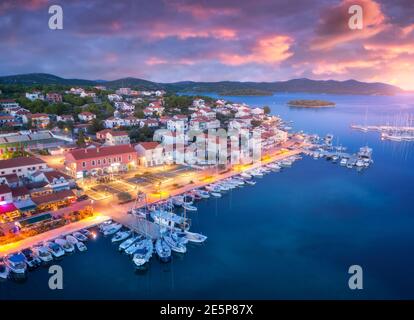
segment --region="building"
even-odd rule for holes
[[[80,121],[88,122],[91,121],[96,118],[96,115],[90,112],[86,111],[84,112],[82,112],[78,114],[78,117]]]
[[[0,114],[0,125],[7,125],[9,123],[13,123],[15,119],[13,116],[7,115],[3,115],[1,116]]]
[[[88,149],[86,148],[69,151],[65,156],[65,164],[67,172],[73,177],[80,178],[91,175],[124,171],[134,168],[137,164],[137,154],[134,148],[130,145],[116,145],[114,146],[105,146]]]
[[[42,160],[38,158],[34,157],[16,157],[18,158],[4,160],[0,160],[0,176],[4,176],[8,175],[15,174],[20,177],[22,176],[27,177],[31,176],[35,171],[39,170],[43,170],[48,168],[47,164]]]
[[[0,106],[4,108],[5,109],[13,107],[20,107],[19,105],[15,100],[11,99],[0,99]]]
[[[61,103],[63,101],[62,96],[61,94],[55,93],[47,93],[46,96],[46,100],[51,103]]]
[[[50,187],[53,191],[68,190],[74,183],[73,178],[61,172],[55,170],[51,170],[49,171],[38,171],[34,173],[31,177],[32,181],[35,182],[46,182],[48,187]]]
[[[109,129],[105,129],[96,133],[96,136],[98,140],[104,141],[105,145],[116,145],[129,144],[130,140],[127,132],[125,131],[114,131]]]
[[[135,146],[135,149],[138,154],[138,163],[140,166],[149,167],[164,164],[163,149],[162,145],[157,142],[141,142]]]
[[[74,191],[68,190],[64,190],[55,192],[42,195],[34,197],[32,197],[32,200],[36,206],[36,210],[39,212],[49,211],[56,210],[60,208],[65,207],[76,201],[76,197],[73,192]]]
[[[8,185],[0,185],[0,205],[11,203],[13,202],[12,191]]]
[[[58,123],[59,121],[64,122],[74,122],[74,118],[73,115],[58,115],[57,118]]]
[[[197,117],[190,120],[190,128],[193,130],[202,130],[215,129],[220,128],[220,121],[216,119],[211,119],[207,117],[203,116],[199,117]]]
[[[30,113],[23,115],[22,118],[23,123],[29,123],[27,122],[31,121],[32,125],[38,128],[45,128],[50,122],[49,116],[47,114],[41,113],[37,113],[33,114]]]
[[[31,101],[40,100],[44,100],[44,97],[42,93],[40,92],[32,92],[30,93],[26,92],[25,95],[25,97]]]

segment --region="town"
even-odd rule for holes
[[[172,225],[165,213],[175,205],[189,212],[198,210],[192,202],[209,196],[220,197],[220,192],[243,183],[249,177],[263,174],[261,166],[268,165],[274,169],[281,169],[275,161],[293,162],[306,143],[303,134],[288,133],[289,128],[281,118],[270,114],[269,106],[257,107],[201,96],[185,96],[158,90],[139,91],[128,88],[108,89],[103,86],[67,88],[50,92],[43,90],[22,91],[22,87],[8,86],[2,88],[0,121],[1,125],[0,144],[0,254],[5,257],[35,245],[97,225],[105,226],[104,234],[113,234],[123,240],[135,233],[154,239],[160,238],[164,227]],[[171,213],[177,226],[186,226],[190,220]],[[206,237],[196,233],[190,233],[187,226],[187,236],[195,241],[204,241]],[[254,148],[253,143],[260,146],[260,161],[252,161]],[[216,135],[221,129],[233,133],[223,138]],[[176,243],[169,243],[173,250],[181,252],[182,248]],[[254,136],[255,141],[237,149]],[[126,240],[130,246],[137,237]],[[129,231],[119,230],[125,226]],[[194,132],[199,133],[195,139]]]

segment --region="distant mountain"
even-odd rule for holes
[[[74,85],[85,86],[104,85],[109,88],[129,87],[140,90],[156,90],[161,89],[178,92],[214,92],[219,94],[232,95],[244,95],[255,94],[263,95],[281,92],[296,92],[319,93],[344,94],[377,95],[392,95],[401,93],[405,93],[405,91],[395,86],[382,83],[369,83],[352,80],[343,81],[329,80],[313,80],[305,78],[288,80],[289,81],[263,82],[240,82],[236,81],[202,82],[184,81],[172,83],[159,83],[131,77],[124,78],[110,81],[101,80],[66,79],[54,75],[42,73],[32,73],[30,74],[25,74],[0,77],[0,84],[13,84],[32,85],[41,84]]]

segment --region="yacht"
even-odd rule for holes
[[[39,265],[40,267],[41,262],[40,258],[29,248],[23,249],[21,253],[25,256],[25,261],[29,269],[33,269],[38,267]]]
[[[220,198],[222,196],[221,193],[217,192],[212,192],[210,193],[213,197]]]
[[[263,173],[257,170],[253,170],[249,172],[251,173],[250,174],[253,176],[258,177],[262,177],[263,175]]]
[[[6,280],[8,278],[10,270],[6,264],[2,261],[0,261],[0,279]]]
[[[83,234],[80,232],[75,232],[73,233],[73,237],[75,237],[78,241],[82,241],[83,242],[88,240],[87,236]]]
[[[125,253],[129,255],[133,255],[137,250],[143,248],[147,242],[145,241],[149,239],[144,238],[140,238],[142,239],[134,243],[125,250]]]
[[[125,231],[119,231],[113,236],[111,240],[113,243],[116,242],[122,241],[126,239],[130,236],[132,232],[129,230]]]
[[[164,210],[159,210],[151,213],[151,218],[153,219],[155,223],[159,224],[159,225],[171,228],[176,228],[174,227],[182,228],[188,230],[190,226],[189,223],[188,219],[185,218],[171,212],[163,211]]]
[[[34,252],[42,262],[47,263],[53,260],[53,257],[51,253],[48,248],[49,247],[43,246],[37,246],[33,248],[33,250]]]
[[[27,269],[27,265],[25,261],[26,260],[25,256],[21,253],[16,253],[6,256],[5,260],[4,260],[6,265],[9,269],[12,274],[18,276],[18,277],[27,275],[26,274]]]
[[[185,202],[182,206],[183,208],[189,211],[197,211],[197,207],[194,206],[186,203]]]
[[[101,232],[107,227],[113,223],[113,221],[109,219],[110,220],[107,220],[103,222],[99,225],[99,229]]]
[[[92,232],[90,232],[90,231],[86,229],[82,229],[81,231],[80,229],[80,233],[81,233],[85,236],[90,239],[94,237],[93,236]]]
[[[136,250],[133,257],[133,262],[137,268],[139,268],[146,264],[150,259],[152,256],[154,249],[153,243],[151,239],[145,239],[147,240],[143,240],[142,247]]]
[[[122,224],[116,223],[114,223],[103,229],[103,233],[105,236],[114,234],[119,231],[122,227]]]
[[[168,245],[163,239],[159,238],[157,240],[155,244],[155,250],[161,262],[167,262],[171,261],[171,249]]]
[[[250,180],[245,182],[249,185],[255,185],[256,183],[256,181]]]
[[[198,194],[200,197],[206,199],[204,198],[209,198],[210,196],[208,192],[209,191],[199,190],[201,189],[197,189],[193,191]]]
[[[75,238],[75,237],[71,235],[67,235],[66,237],[66,241],[67,241],[73,245],[74,245],[79,242],[81,242]]]
[[[363,167],[365,167],[365,164],[363,160],[361,159],[359,159],[357,160],[355,165],[360,168]]]
[[[340,165],[342,166],[346,166],[347,165],[347,161],[348,161],[346,158],[342,158],[340,161]]]
[[[60,258],[64,256],[65,255],[65,251],[61,248],[61,246],[53,242],[47,242],[46,245],[49,250],[50,253],[52,254],[54,258]]]
[[[79,241],[75,243],[75,245],[80,252],[84,252],[87,251],[87,247],[83,242]]]
[[[73,253],[75,249],[74,245],[70,243],[67,240],[59,238],[54,241],[54,242],[63,248],[64,251],[68,253]]]
[[[174,240],[170,235],[166,234],[164,234],[163,237],[163,239],[171,249],[173,251],[179,253],[185,253],[187,250],[185,245],[179,242]]]
[[[142,239],[142,237],[140,236],[134,236],[122,242],[119,246],[119,251],[122,251],[126,249],[131,246],[131,245],[137,241]]]

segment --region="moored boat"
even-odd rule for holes
[[[169,234],[165,234],[164,233],[163,238],[167,244],[171,249],[173,251],[177,253],[185,253],[187,250],[186,246],[183,244],[179,242],[174,240]]]
[[[78,241],[82,241],[83,242],[88,240],[87,236],[83,234],[80,232],[75,232],[73,233],[73,237],[75,237]]]
[[[137,249],[134,254],[132,259],[134,264],[135,264],[135,267],[139,268],[146,264],[150,259],[152,256],[154,249],[152,240],[148,239],[144,239],[146,240],[143,240],[141,248]]]
[[[155,246],[155,250],[161,262],[169,262],[171,259],[171,249],[168,245],[163,239],[160,238],[156,240]]]
[[[47,263],[53,260],[53,257],[51,253],[47,247],[45,246],[37,246],[33,248],[34,253],[37,255],[42,262]]]
[[[25,256],[21,253],[15,253],[7,256],[6,256],[4,261],[6,265],[9,269],[12,274],[18,277],[24,277],[26,274],[27,269],[27,265],[25,261],[26,260]]]
[[[74,245],[69,242],[68,241],[64,239],[59,238],[55,240],[55,243],[62,247],[63,250],[68,253],[73,253],[75,249]]]
[[[60,258],[64,256],[65,255],[65,251],[61,248],[61,246],[56,243],[52,242],[48,242],[45,244],[51,254],[52,254],[54,258]]]
[[[119,231],[112,237],[111,241],[113,242],[117,242],[122,241],[126,239],[130,236],[132,232],[129,230],[125,230],[127,231]]]

